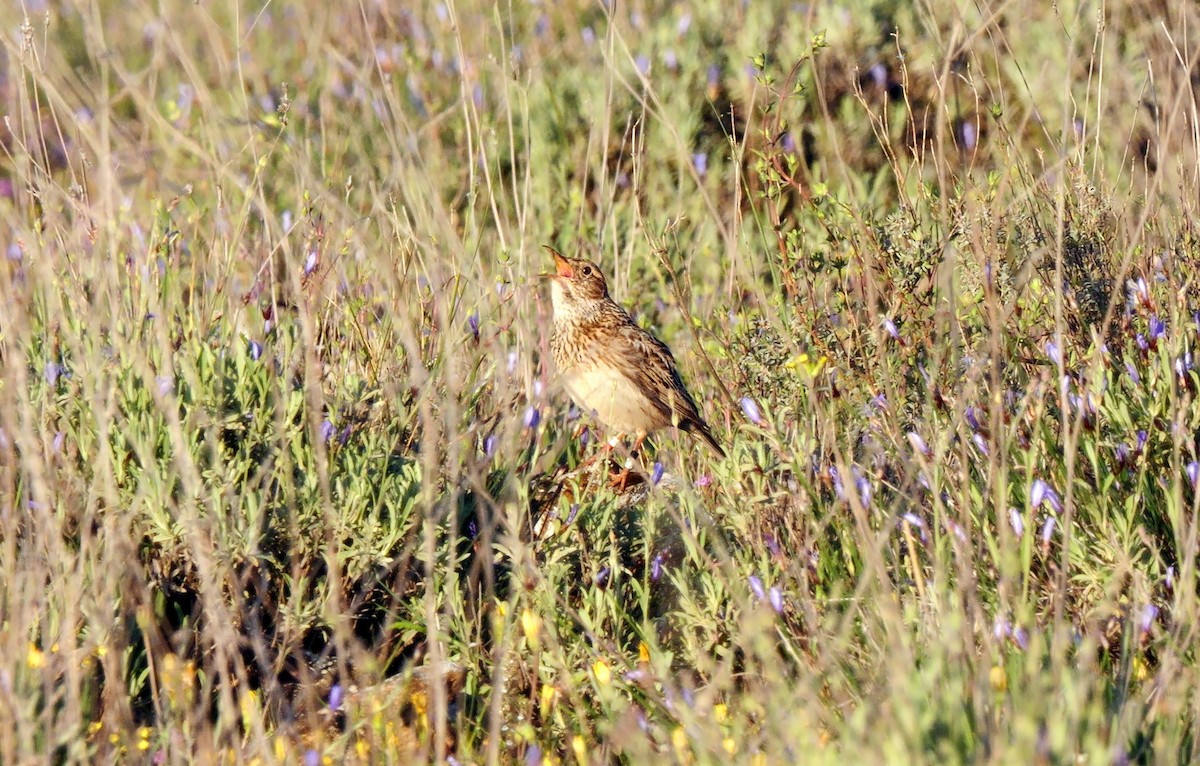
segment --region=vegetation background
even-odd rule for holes
[[[0,763],[500,763],[1183,763],[1200,759],[1197,634],[1197,403],[1200,9],[1165,0],[733,2],[239,2],[19,0],[0,12]],[[572,471],[604,438],[569,408],[548,369],[544,242],[600,261],[619,300],[673,348],[729,459],[663,433],[648,458],[667,474],[636,503]]]

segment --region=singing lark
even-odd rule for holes
[[[563,383],[572,400],[585,412],[592,412],[603,425],[620,434],[636,434],[635,453],[650,432],[673,425],[704,440],[722,457],[726,456],[683,383],[669,348],[635,323],[626,311],[610,297],[603,272],[597,265],[584,259],[569,259],[547,246],[555,261],[556,273],[543,275],[551,281],[553,316],[551,351]],[[628,474],[627,469],[619,479],[622,486]]]

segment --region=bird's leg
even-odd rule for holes
[[[576,470],[581,471],[589,466],[599,458],[606,459],[619,442],[618,435],[615,434],[605,442],[602,448],[580,463]]]
[[[624,463],[623,469],[620,472],[610,479],[610,485],[618,492],[624,491],[626,487],[635,456],[639,456],[642,444],[648,434],[643,431],[638,431],[636,439],[630,452]]]

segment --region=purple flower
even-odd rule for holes
[[[305,752],[303,760],[304,766],[320,766],[321,762],[320,754],[314,749],[310,749]]]
[[[907,523],[922,530],[926,528],[925,522],[918,516],[910,512],[905,512],[901,518]]]
[[[55,455],[62,451],[65,440],[65,433],[60,430],[55,433],[52,442],[52,451]]]
[[[335,432],[335,428],[331,421],[327,418],[322,421],[320,428],[320,437],[322,442],[329,442],[332,438]]]
[[[158,393],[161,396],[165,396],[173,390],[173,378],[170,376],[156,376],[155,382]]]
[[[1144,277],[1139,277],[1135,280],[1128,280],[1127,285],[1128,301],[1132,308],[1140,305],[1144,305],[1148,306],[1150,302],[1150,296],[1148,286]]]
[[[570,506],[568,515],[566,520],[566,524],[569,525],[573,523],[576,518],[580,508],[578,503],[574,503]]]
[[[836,467],[831,465],[828,470],[828,475],[832,481],[836,496],[840,499],[845,499],[844,487],[840,475],[840,473]]]
[[[702,488],[707,487],[712,484],[712,478],[707,474],[702,474],[694,481],[694,485],[698,488]]]
[[[983,456],[987,456],[989,453],[987,443],[982,434],[976,432],[972,437],[972,441]]]
[[[1056,366],[1062,366],[1062,356],[1061,351],[1057,343],[1049,340],[1044,345],[1044,349],[1047,356]]]
[[[898,329],[894,322],[889,318],[884,318],[882,325],[886,332],[890,336],[896,341],[900,341],[901,337]]]
[[[864,507],[869,506],[872,494],[871,484],[858,466],[852,466],[852,473],[854,477],[855,485],[860,497],[860,502]]]
[[[330,689],[328,704],[331,711],[336,712],[340,710],[344,696],[342,684],[335,684]]]
[[[523,421],[526,428],[536,428],[540,422],[540,411],[536,408],[532,406],[529,406],[524,415]]]
[[[315,271],[318,265],[318,256],[315,250],[308,253],[303,269],[304,276],[309,276]]]
[[[750,589],[756,600],[761,601],[765,598],[765,590],[761,579],[756,575],[750,575],[748,578],[748,582]]]
[[[660,578],[662,574],[664,553],[660,551],[655,556],[651,563],[651,580],[657,582]]]
[[[1145,446],[1148,440],[1148,432],[1145,430],[1139,430],[1137,433],[1137,452],[1140,453]]]
[[[1165,575],[1165,584],[1168,589],[1173,590],[1175,575],[1175,569],[1173,565],[1167,567]]]
[[[706,177],[708,168],[708,158],[706,153],[700,152],[692,155],[692,159],[693,165],[698,175],[702,178]]]
[[[1166,326],[1156,315],[1152,315],[1149,321],[1149,342],[1155,343],[1166,334]]]
[[[1139,622],[1140,631],[1144,634],[1149,633],[1159,613],[1159,608],[1153,604],[1147,604],[1141,611]]]
[[[1126,371],[1135,386],[1140,385],[1140,376],[1132,361],[1127,359],[1125,362]]]
[[[745,415],[753,424],[761,426],[764,422],[759,408],[755,401],[749,397],[743,397],[740,401],[742,410]]]
[[[477,311],[468,316],[468,327],[473,337],[477,342],[479,339],[479,316]]]
[[[973,405],[967,407],[964,414],[967,422],[973,431],[980,431],[980,424],[978,418],[978,410]]]
[[[914,451],[927,458],[932,456],[932,454],[924,439],[919,434],[914,431],[907,432],[907,438]]]
[[[262,345],[258,341],[251,340],[249,343],[249,354],[252,360],[256,361],[261,358],[263,351]]]
[[[653,466],[651,477],[651,484],[655,486],[660,482],[664,473],[664,467],[662,463],[656,461]]]
[[[1016,627],[1013,631],[1013,638],[1019,648],[1023,651],[1028,648],[1028,633],[1024,628]]]
[[[541,766],[543,759],[542,752],[539,746],[535,744],[530,744],[525,754],[525,766]]]
[[[960,129],[963,147],[970,152],[975,148],[978,137],[978,128],[977,124],[971,121],[965,121],[962,125]]]
[[[1131,462],[1131,453],[1127,444],[1123,443],[1117,445],[1114,451],[1115,459],[1119,468],[1127,467]]]
[[[44,367],[43,376],[47,384],[51,386],[55,385],[59,379],[65,372],[64,367],[55,362],[47,362]]]
[[[581,34],[582,39],[585,45],[590,46],[595,43],[595,34],[591,26],[587,26],[582,29]]]
[[[1144,353],[1148,351],[1149,347],[1146,337],[1142,334],[1138,333],[1135,339],[1135,343],[1138,349]]]
[[[772,586],[768,592],[768,600],[773,610],[778,614],[782,614],[784,609],[784,601],[781,589],[777,586]]]
[[[484,441],[484,451],[487,456],[490,457],[494,456],[496,446],[497,438],[494,434],[489,434]]]
[[[1031,488],[1030,499],[1030,505],[1031,509],[1036,509],[1041,505],[1045,498],[1048,487],[1045,481],[1039,478],[1034,481]]]
[[[1194,489],[1200,482],[1200,464],[1196,461],[1190,461],[1185,468],[1186,473]]]
[[[1041,538],[1043,545],[1048,545],[1056,526],[1056,517],[1048,515],[1041,529]]]
[[[1176,373],[1181,379],[1186,377],[1187,373],[1193,369],[1193,360],[1191,352],[1187,352],[1175,360],[1174,367]]]
[[[1009,508],[1010,523],[1017,538],[1021,538],[1023,536],[1024,528],[1023,518],[1019,511],[1015,508]]]
[[[636,57],[635,64],[638,71],[642,76],[649,76],[651,64],[649,57],[644,54],[640,54]]]
[[[610,567],[605,566],[595,575],[594,582],[597,588],[603,589],[607,587],[611,573]]]

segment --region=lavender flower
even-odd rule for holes
[[[1155,315],[1151,315],[1149,322],[1149,340],[1152,344],[1155,343],[1166,334],[1166,325]]]
[[[306,277],[312,274],[316,269],[318,265],[318,255],[315,250],[308,253],[303,269],[303,273]]]
[[[656,461],[653,466],[651,477],[651,484],[656,487],[661,480],[664,473],[664,465],[660,462]]]
[[[484,451],[487,456],[490,457],[494,456],[497,440],[496,434],[489,434],[484,441]]]
[[[740,401],[742,410],[745,415],[753,424],[761,426],[764,422],[759,408],[755,401],[749,397],[743,397]]]
[[[1165,575],[1165,585],[1169,590],[1173,590],[1175,575],[1175,568],[1173,565],[1167,567]]]
[[[664,553],[660,551],[655,556],[651,563],[651,580],[657,582],[660,578],[662,574]]]
[[[1018,539],[1023,536],[1024,528],[1024,523],[1023,518],[1019,511],[1015,508],[1009,508],[1010,523],[1015,534]]]
[[[981,433],[974,433],[971,440],[982,455],[987,456],[989,452],[986,440]]]
[[[611,574],[611,567],[605,566],[597,573],[594,579],[594,583],[596,587],[603,589],[607,587]]]
[[[1056,524],[1056,517],[1048,515],[1041,529],[1041,538],[1043,546],[1048,545],[1053,534]]]
[[[577,516],[580,508],[578,503],[574,503],[570,506],[568,515],[566,520],[566,524],[569,525],[573,523]]]
[[[1063,361],[1061,351],[1057,343],[1049,340],[1044,343],[1044,349],[1047,356],[1056,366],[1061,366]]]
[[[1189,462],[1185,468],[1186,473],[1191,482],[1193,488],[1196,488],[1200,480],[1200,464],[1196,461]]]
[[[777,586],[772,586],[768,592],[768,600],[770,605],[776,614],[782,614],[784,610],[784,601],[781,589]]]
[[[261,358],[263,351],[262,345],[258,341],[251,340],[249,343],[249,354],[252,360],[256,361]]]
[[[836,467],[831,465],[828,470],[828,474],[833,484],[836,496],[840,499],[845,499],[844,487],[840,475],[840,473]]]
[[[1149,350],[1149,345],[1146,338],[1142,333],[1137,333],[1135,340],[1135,344],[1140,351],[1144,353]]]
[[[320,425],[320,437],[322,442],[328,443],[332,438],[335,432],[335,428],[331,421],[327,418],[322,421]]]
[[[1044,500],[1048,486],[1045,481],[1039,478],[1034,481],[1031,487],[1030,500],[1030,505],[1031,509],[1035,509],[1039,507]]]
[[[1141,611],[1139,622],[1140,631],[1144,634],[1149,633],[1159,613],[1159,608],[1153,604],[1147,604]]]
[[[526,751],[524,761],[526,766],[540,766],[543,762],[543,757],[542,752],[539,746],[531,743]]]
[[[973,431],[979,432],[980,428],[980,423],[978,419],[978,410],[972,405],[967,407],[964,413],[966,421]]]
[[[1125,364],[1126,372],[1135,386],[1141,385],[1140,376],[1132,361],[1126,359]]]
[[[344,696],[342,684],[334,684],[330,690],[328,703],[330,711],[335,712],[340,710]]]
[[[595,34],[591,26],[585,26],[580,33],[583,41],[586,46],[591,46],[595,41]]]
[[[1148,432],[1145,430],[1139,430],[1137,433],[1137,452],[1140,453],[1145,446],[1148,440]]]
[[[761,579],[756,575],[750,575],[748,578],[748,582],[750,589],[756,600],[761,601],[765,598],[765,590]]]
[[[635,64],[638,71],[644,77],[650,74],[651,63],[649,57],[644,54],[640,54],[636,57]]]
[[[889,318],[884,318],[882,325],[887,334],[897,341],[901,341],[901,336],[897,327],[893,321]]]
[[[870,482],[858,466],[852,466],[852,471],[856,488],[859,494],[861,504],[865,507],[869,506],[872,494],[872,490]]]
[[[478,341],[480,336],[479,331],[479,315],[477,311],[469,315],[467,321],[469,330],[473,336],[474,340]]]
[[[532,406],[529,406],[526,411],[523,418],[524,426],[527,428],[533,429],[537,427],[540,422],[540,411],[536,408]]]
[[[919,434],[914,431],[907,432],[907,438],[914,451],[927,458],[931,457],[932,453],[925,441]]]
[[[708,157],[706,153],[700,152],[692,155],[692,163],[698,175],[702,178],[706,177],[708,169]]]
[[[310,749],[305,752],[303,759],[304,766],[320,766],[321,762],[320,754],[314,749]]]

